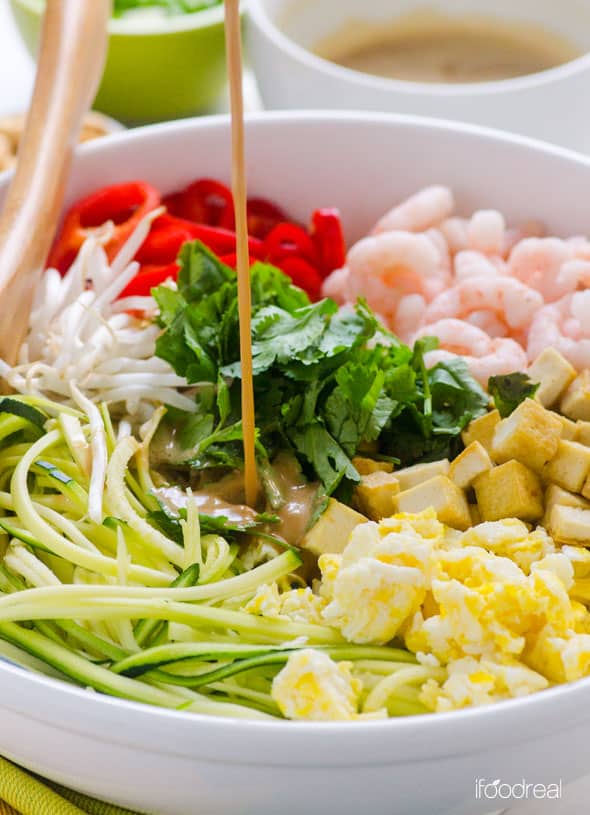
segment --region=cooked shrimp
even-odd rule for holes
[[[439,225],[439,229],[446,239],[451,254],[455,254],[468,248],[468,238],[467,229],[469,221],[466,218],[455,216],[446,219]]]
[[[431,227],[436,226],[451,215],[454,209],[454,200],[451,190],[442,186],[432,186],[423,189],[389,211],[379,220],[373,230],[373,234],[400,230],[414,232],[421,232]]]
[[[539,291],[547,302],[553,302],[568,293],[567,285],[558,278],[562,265],[572,257],[572,248],[562,239],[552,238],[528,238],[521,241],[515,246],[510,255],[508,262],[508,270],[510,274],[528,286]]]
[[[578,371],[590,367],[590,289],[571,294],[540,309],[531,324],[528,337],[527,352],[529,360],[533,361],[546,347],[556,348]]]
[[[490,377],[522,370],[527,366],[527,357],[523,348],[514,340],[507,338],[492,339],[482,330],[461,320],[451,319],[444,319],[420,329],[416,336],[438,336],[440,344],[440,348],[427,354],[425,360],[428,366],[432,366],[440,362],[459,356],[464,359],[473,377],[485,386]]]
[[[546,236],[547,232],[545,225],[538,221],[534,220],[524,221],[519,227],[511,227],[506,230],[503,250],[501,254],[504,258],[508,257],[515,246],[520,242],[528,238],[542,238]]]
[[[467,226],[467,240],[470,248],[486,255],[501,255],[505,241],[506,224],[503,215],[495,210],[481,210],[474,213]]]
[[[489,278],[494,278],[501,274],[506,274],[506,269],[504,261],[498,257],[490,258],[478,251],[469,250],[465,250],[457,253],[455,257],[455,264],[454,268],[456,281],[459,282],[475,277],[482,276]]]
[[[445,270],[445,271],[450,277],[452,270],[452,260],[447,241],[442,232],[438,229],[433,227],[425,231],[423,234],[430,239],[437,250],[439,255],[439,262],[440,268]]]
[[[384,315],[391,321],[397,310],[400,299],[408,294],[420,294],[429,301],[446,287],[449,277],[441,265],[439,252],[430,239],[426,235],[400,231],[392,231],[362,239],[349,250],[347,261],[349,271],[348,286],[350,298],[354,300],[359,296],[365,297],[370,306]]]
[[[466,321],[484,331],[492,338],[499,338],[506,337],[508,333],[508,328],[505,322],[499,318],[496,313],[487,309],[482,309],[472,312],[466,319]]]
[[[349,302],[353,299],[350,294],[349,287],[349,270],[347,266],[342,268],[334,270],[324,281],[322,287],[322,296],[331,298],[340,305]]]
[[[590,253],[589,258],[585,259],[578,257],[572,259],[565,262],[561,267],[557,277],[556,284],[567,293],[572,293],[580,288],[586,288],[590,287]]]
[[[404,342],[408,342],[421,321],[427,306],[425,298],[419,294],[410,294],[401,298],[395,316],[391,322],[391,328],[396,335]]]
[[[439,349],[458,355],[464,355],[468,354],[479,357],[489,352],[491,338],[482,330],[461,320],[449,318],[440,320],[422,327],[413,336],[413,341],[425,336],[436,336],[439,341]]]
[[[494,312],[508,327],[510,331],[527,328],[537,311],[543,304],[543,298],[538,292],[518,281],[507,277],[489,278],[480,276],[464,280],[448,290],[438,295],[429,305],[422,321],[427,324],[446,318],[466,319],[471,313],[482,310]]]

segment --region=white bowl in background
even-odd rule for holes
[[[587,102],[590,95],[590,14],[590,3],[569,0],[456,0],[451,4],[445,0],[381,0],[281,0],[249,0],[248,35],[250,60],[256,75],[264,105],[270,109],[294,109],[309,108],[369,110],[440,117],[505,129],[553,142],[572,149],[590,152],[590,119]],[[371,23],[389,23],[399,16],[424,8],[450,15],[480,14],[503,21],[531,22],[569,40],[583,52],[582,56],[556,68],[517,78],[502,81],[458,84],[419,83],[382,78],[348,69],[315,55],[313,51],[320,41],[340,30],[346,22],[356,19]]]
[[[476,779],[500,779],[506,783],[566,783],[588,772],[586,746],[590,723],[590,678],[487,708],[395,720],[349,723],[247,722],[162,710],[108,697],[28,672],[0,660],[0,753],[36,772],[81,791],[153,815],[385,815],[476,815],[504,806],[507,802],[476,797]],[[355,240],[391,205],[427,183],[447,183],[455,190],[460,210],[486,206],[502,208],[510,221],[538,217],[558,234],[578,234],[588,228],[587,203],[590,186],[590,159],[527,140],[456,124],[379,114],[301,112],[254,115],[247,123],[248,176],[252,193],[274,198],[303,222],[317,206],[340,206],[349,240]],[[112,182],[138,177],[170,191],[201,175],[229,179],[230,135],[227,118],[219,117],[173,123],[121,133],[78,149],[71,175],[67,201]],[[5,194],[8,178],[0,179],[0,199]]]

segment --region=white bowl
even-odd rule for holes
[[[452,0],[367,0],[255,0],[249,0],[248,31],[250,60],[256,76],[264,105],[270,109],[358,109],[433,116],[491,126],[550,141],[569,148],[590,152],[590,134],[586,101],[590,90],[590,4],[575,0]],[[581,48],[582,56],[556,68],[509,80],[465,84],[421,83],[381,78],[345,68],[315,55],[313,50],[321,40],[340,30],[347,20],[388,24],[399,15],[425,8],[447,14],[479,14],[505,21],[531,22],[567,39]]]
[[[101,696],[0,662],[0,753],[35,771],[86,793],[157,815],[333,815],[444,815],[448,813],[474,815],[507,806],[504,801],[476,797],[476,779],[552,784],[571,781],[589,770],[585,748],[590,727],[590,679],[492,707],[387,721],[324,724],[234,721],[158,709]],[[249,182],[252,192],[274,198],[303,221],[316,206],[340,206],[349,239],[357,238],[389,206],[426,183],[448,183],[455,189],[460,209],[482,205],[502,208],[510,219],[541,218],[557,233],[578,233],[587,228],[587,201],[590,190],[590,160],[527,140],[441,122],[374,114],[322,113],[254,115],[247,124]],[[144,178],[169,191],[200,175],[229,179],[230,144],[228,123],[225,117],[178,122],[119,134],[80,148],[74,164],[68,200],[119,179]],[[6,189],[7,177],[0,180],[0,197]]]

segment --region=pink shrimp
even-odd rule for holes
[[[489,278],[480,276],[464,280],[436,297],[427,307],[423,320],[425,324],[431,323],[446,318],[466,319],[471,313],[482,310],[494,312],[506,325],[511,333],[515,330],[527,329],[537,310],[543,305],[543,298],[538,292],[518,281],[507,277]]]
[[[590,367],[590,290],[573,293],[547,305],[538,311],[529,329],[527,349],[528,358],[531,362],[547,347],[555,348],[579,371]]]
[[[499,257],[488,257],[480,252],[471,250],[467,250],[456,253],[454,267],[456,281],[460,282],[469,278],[481,276],[489,278],[493,278],[506,273],[506,269],[504,261]]]
[[[423,189],[389,211],[378,221],[373,230],[373,234],[399,230],[415,232],[421,232],[438,224],[451,215],[454,208],[454,201],[452,193],[448,188],[441,186],[432,186]]]
[[[346,266],[342,268],[334,270],[324,281],[322,287],[322,296],[331,298],[341,306],[352,299],[349,290],[349,270]]]
[[[474,213],[467,226],[467,235],[469,248],[487,255],[501,255],[505,241],[506,224],[503,215],[495,210],[481,210]]]
[[[450,251],[453,255],[468,248],[468,219],[456,216],[445,219],[439,226],[439,229],[444,236],[447,242]]]
[[[547,232],[545,225],[538,221],[534,220],[522,222],[521,226],[508,228],[505,233],[505,239],[502,254],[503,258],[508,258],[514,247],[520,242],[528,238],[542,238],[546,236]]]
[[[457,319],[444,319],[420,329],[414,337],[435,336],[439,338],[440,348],[427,354],[425,361],[430,367],[440,362],[459,356],[465,360],[471,374],[485,387],[490,377],[526,369],[527,359],[525,351],[517,342],[509,338],[491,338],[481,329]]]
[[[559,277],[562,266],[572,257],[572,249],[566,242],[558,238],[550,238],[528,238],[520,242],[513,248],[508,261],[508,270],[511,275],[526,285],[539,291],[548,303],[556,300],[568,293],[568,283]]]
[[[415,331],[416,327],[421,321],[427,305],[424,297],[419,294],[408,294],[401,298],[395,315],[391,322],[391,329],[402,341],[408,342]]]
[[[483,309],[471,312],[465,320],[470,324],[486,332],[487,335],[493,338],[499,338],[506,337],[508,333],[508,329],[506,323],[501,320],[495,312],[487,309]]]
[[[442,232],[438,229],[433,227],[425,231],[423,234],[431,240],[439,255],[439,265],[450,277],[452,270],[452,260],[447,240]]]
[[[347,259],[349,272],[348,287],[350,298],[354,300],[359,296],[365,297],[371,307],[383,314],[391,321],[394,317],[401,298],[409,294],[421,294],[428,301],[444,289],[448,282],[448,274],[441,264],[439,252],[427,235],[399,231],[392,231],[362,239],[350,249]]]

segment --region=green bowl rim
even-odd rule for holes
[[[203,29],[212,26],[222,24],[224,19],[224,7],[222,3],[218,6],[191,13],[174,15],[150,22],[139,22],[122,19],[110,19],[108,25],[109,34],[125,36],[167,35],[186,31]],[[11,0],[11,2],[22,7],[27,11],[38,16],[42,14],[46,0]],[[241,5],[243,14],[243,8],[245,4],[242,0]]]

